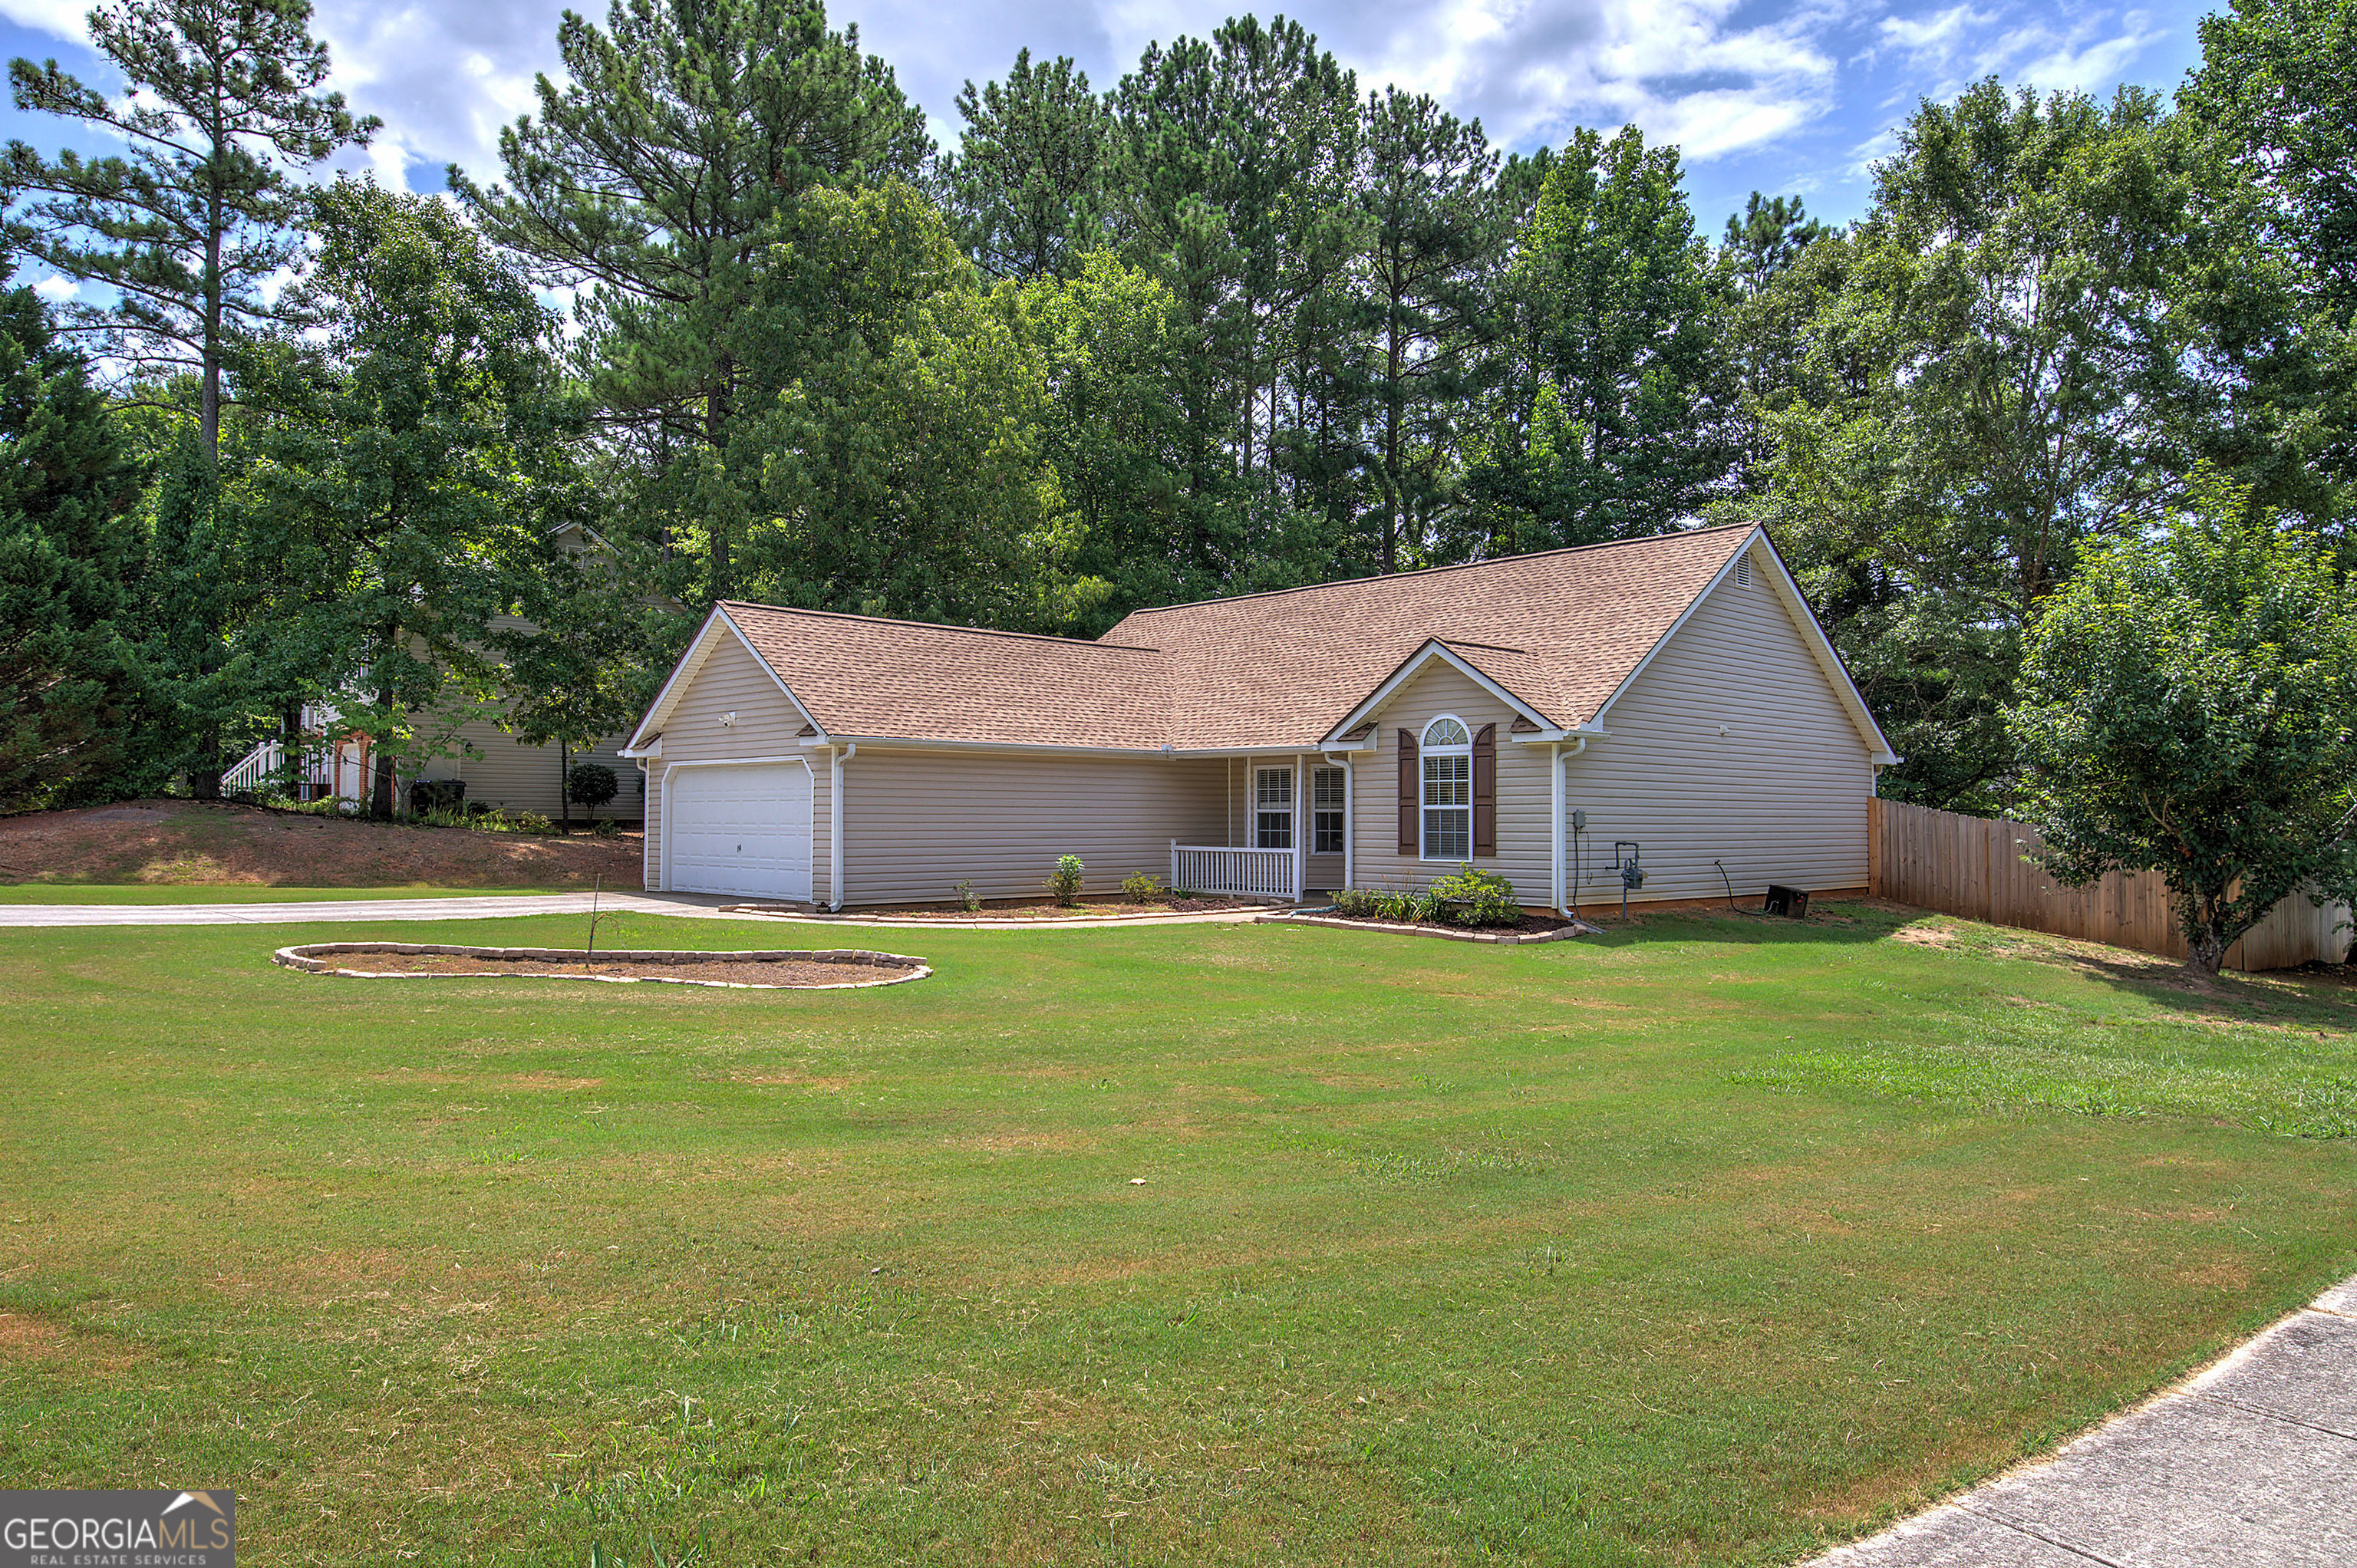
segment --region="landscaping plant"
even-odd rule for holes
[[[1084,876],[1084,864],[1078,855],[1068,854],[1061,856],[1047,880],[1046,887],[1057,904],[1069,907],[1078,904],[1082,893]]]
[[[1136,873],[1125,877],[1122,886],[1125,897],[1132,901],[1144,902],[1154,900],[1165,896],[1165,887],[1160,878],[1146,873]]]
[[[1434,881],[1430,889],[1437,917],[1465,927],[1511,926],[1520,922],[1522,912],[1511,882],[1498,874],[1462,863],[1457,872]]]
[[[2284,897],[2308,892],[2345,896],[2357,874],[2357,605],[2327,542],[2280,527],[2230,487],[2210,480],[2198,490],[2195,505],[2157,538],[2131,537],[2090,553],[2075,580],[2050,600],[2026,647],[2019,701],[2007,714],[2025,767],[2026,815],[2048,839],[2040,862],[2061,882],[2081,886],[2114,870],[2156,872],[2167,885],[2194,972],[2214,977],[2227,949]]]

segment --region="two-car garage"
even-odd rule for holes
[[[813,897],[813,775],[808,763],[792,761],[680,763],[668,770],[662,799],[662,886],[668,889],[807,902]]]

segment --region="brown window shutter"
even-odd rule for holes
[[[1477,857],[1496,855],[1496,725],[1483,725],[1473,738],[1471,755],[1472,822],[1472,852]]]
[[[1402,854],[1413,854],[1420,852],[1418,815],[1420,805],[1419,746],[1415,736],[1403,728],[1397,732],[1400,752],[1398,766],[1398,849]]]

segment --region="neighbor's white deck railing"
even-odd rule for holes
[[[1294,850],[1181,845],[1171,841],[1170,887],[1211,894],[1296,900],[1300,890],[1294,885],[1297,861]]]

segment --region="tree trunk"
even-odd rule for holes
[[[209,725],[199,734],[188,773],[190,795],[198,800],[219,800],[221,797],[221,743],[218,727]]]
[[[559,780],[560,810],[560,826],[562,832],[570,834],[569,745],[561,738],[559,744],[560,774]]]
[[[371,786],[371,814],[379,820],[391,821],[395,814],[395,752],[380,737],[374,747]],[[381,705],[389,716],[396,711],[392,694],[387,693],[381,697]]]
[[[290,800],[300,801],[306,776],[304,765],[305,743],[301,722],[302,707],[298,702],[285,706],[280,716],[282,737],[282,770],[285,791]]]

